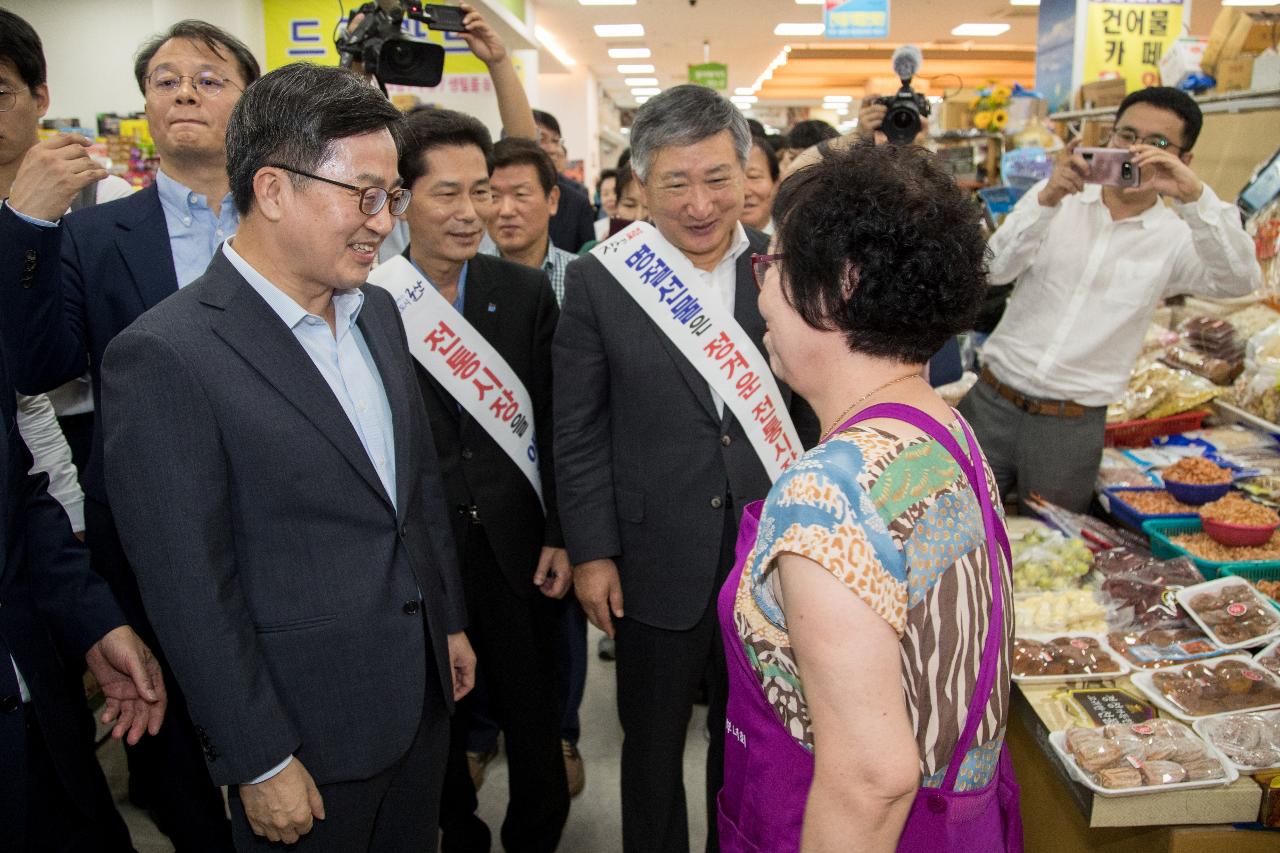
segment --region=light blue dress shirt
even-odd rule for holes
[[[334,291],[332,299],[335,313],[335,331],[331,331],[324,318],[309,313],[290,297],[271,283],[238,254],[228,241],[222,249],[225,256],[293,333],[329,386],[350,421],[394,506],[396,502],[395,446],[392,413],[381,377],[357,321],[364,299],[360,290]]]
[[[205,196],[199,195],[170,177],[162,169],[157,172],[156,184],[166,223],[179,288],[186,286],[204,273],[220,244],[235,233],[238,227],[239,217],[229,192],[221,201],[219,214],[215,216]]]

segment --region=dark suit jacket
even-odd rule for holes
[[[387,291],[369,286],[358,321],[383,381],[393,416],[397,499],[394,507],[340,404],[290,329],[219,252],[204,276],[144,315],[109,345],[102,370],[105,467],[110,499],[127,556],[136,572],[146,609],[183,690],[215,784],[246,783],[294,753],[319,783],[367,778],[389,766],[407,751],[424,713],[424,689],[441,689],[452,707],[446,636],[465,627],[465,611],[432,439],[397,309]],[[425,604],[430,643],[425,642],[419,597]],[[441,683],[428,687],[425,674],[434,670]]]
[[[595,212],[588,196],[578,189],[580,185],[562,176],[557,176],[557,185],[560,189],[560,197],[556,214],[551,217],[549,224],[549,235],[553,244],[565,251],[576,254],[583,245],[595,238],[594,226]]]
[[[26,850],[24,750],[26,735],[18,685],[9,658],[13,656],[29,689],[36,715],[58,772],[74,803],[87,804],[96,801],[90,785],[93,756],[84,746],[76,709],[67,693],[62,661],[81,660],[89,647],[125,621],[104,582],[90,571],[87,551],[73,536],[64,510],[48,495],[46,475],[29,476],[32,460],[15,424],[16,397],[4,360],[0,358],[0,428],[4,429],[0,452],[0,624],[0,782],[0,849]],[[57,287],[60,228],[41,228],[22,221],[6,208],[0,209],[0,285],[7,295],[29,287]]]
[[[499,565],[516,596],[529,597],[535,593],[532,581],[542,546],[564,547],[558,518],[552,456],[552,416],[551,343],[559,312],[546,273],[497,258],[480,254],[469,261],[462,314],[515,370],[529,394],[534,407],[534,428],[539,438],[539,467],[547,513],[545,518],[536,494],[523,473],[475,419],[459,409],[456,400],[419,364],[416,368],[439,456],[447,503],[454,512],[455,539],[463,542],[469,517],[457,511],[459,506],[474,505]]]
[[[101,410],[100,371],[104,352],[112,339],[144,312],[178,290],[167,226],[155,184],[128,197],[77,211],[64,218],[62,245],[62,274],[21,290],[18,298],[6,298],[5,311],[0,312],[0,337],[4,338],[15,385],[22,393],[43,393],[84,374],[87,365],[92,377],[95,408]],[[87,496],[101,502],[108,500],[102,471],[101,430],[96,429],[92,454],[82,478]]]
[[[746,503],[766,496],[771,482],[741,427],[726,407],[723,420],[719,415],[705,380],[593,255],[586,255],[569,264],[562,313],[553,344],[556,472],[562,524],[571,562],[575,564],[598,558],[617,559],[627,616],[659,628],[682,631],[695,625],[712,599],[726,511],[738,518]],[[762,353],[764,324],[757,307],[758,290],[750,269],[750,253],[764,251],[768,238],[748,228],[750,247],[738,260],[734,316]],[[817,424],[808,406],[779,385],[806,447],[817,439]],[[726,491],[733,496],[733,506],[725,506]]]

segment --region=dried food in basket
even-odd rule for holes
[[[1190,716],[1205,716],[1265,707],[1280,704],[1280,688],[1271,676],[1248,662],[1237,659],[1188,664],[1177,671],[1157,671],[1152,674],[1152,684],[1169,702]]]
[[[1232,472],[1228,469],[1218,465],[1209,460],[1199,456],[1182,458],[1164,469],[1161,473],[1164,480],[1193,485],[1218,485],[1231,482],[1233,478]]]
[[[1178,500],[1164,490],[1145,491],[1133,490],[1116,490],[1111,494],[1143,515],[1195,514],[1197,508]]]
[[[1262,527],[1274,527],[1280,524],[1280,516],[1274,511],[1237,493],[1230,493],[1221,499],[1206,504],[1199,508],[1199,515],[1203,518],[1209,518],[1229,524]]]
[[[1193,556],[1206,561],[1222,563],[1241,563],[1280,560],[1280,533],[1273,534],[1270,540],[1264,545],[1252,546],[1230,546],[1219,543],[1206,534],[1202,533],[1181,534],[1168,537],[1170,542]]]

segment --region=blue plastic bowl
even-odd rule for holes
[[[1184,503],[1194,505],[1202,505],[1219,499],[1226,495],[1232,488],[1232,482],[1207,485],[1181,483],[1176,481],[1165,480],[1165,489],[1175,498]]]

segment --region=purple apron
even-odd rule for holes
[[[799,850],[805,807],[813,775],[813,757],[782,725],[766,697],[747,658],[734,621],[734,604],[745,562],[753,549],[763,501],[747,505],[738,531],[735,565],[719,594],[718,609],[727,661],[729,688],[725,737],[724,784],[717,801],[721,853],[788,853]],[[1008,534],[999,522],[989,496],[978,446],[967,423],[961,420],[970,453],[967,458],[949,432],[941,424],[918,409],[900,404],[879,404],[862,411],[841,425],[841,430],[862,421],[885,417],[911,424],[939,442],[953,456],[977,494],[982,511],[992,577],[993,600],[989,631],[984,647],[977,681],[964,728],[941,786],[919,788],[897,848],[904,853],[1022,853],[1022,834],[1017,787],[1007,745],[1002,746],[997,772],[984,788],[963,792],[953,790],[958,772],[972,744],[997,678],[999,649],[1003,639],[1002,579],[997,545],[1009,561]]]

